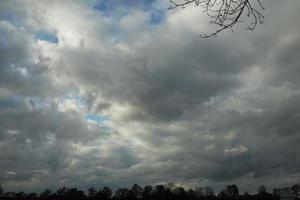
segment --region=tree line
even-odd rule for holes
[[[182,187],[171,183],[164,185],[157,185],[155,186],[147,185],[143,187],[135,183],[132,187],[128,188],[123,187],[118,189],[113,193],[112,189],[108,187],[104,187],[97,190],[93,187],[89,188],[87,193],[76,188],[69,188],[63,187],[54,192],[49,189],[45,190],[39,194],[35,193],[15,192],[5,192],[0,185],[0,199],[3,200],[279,200],[279,197],[274,193],[272,194],[267,192],[265,186],[260,186],[256,194],[250,194],[247,192],[240,194],[239,189],[236,185],[228,185],[220,192],[216,194],[211,187],[198,187],[186,189]]]

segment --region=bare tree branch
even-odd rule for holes
[[[169,10],[178,8],[179,7],[184,8],[188,5],[193,4],[197,6],[201,6],[206,14],[210,17],[210,22],[220,27],[215,31],[211,33],[207,34],[201,34],[200,36],[204,38],[208,38],[216,36],[219,33],[226,29],[232,29],[235,24],[241,22],[241,17],[244,15],[250,19],[251,21],[246,30],[254,30],[258,24],[262,24],[264,16],[262,15],[262,11],[264,8],[260,0],[170,0],[170,5]],[[255,1],[256,5],[253,5]]]

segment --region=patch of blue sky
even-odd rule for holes
[[[55,44],[59,43],[59,40],[55,33],[50,32],[46,31],[41,31],[34,34],[35,39],[43,41],[46,41],[51,43],[55,43]]]
[[[107,17],[120,18],[123,16],[127,15],[130,9],[130,8],[128,4],[125,4],[117,0],[113,1],[101,0],[99,0],[94,3],[93,8],[94,9],[100,12],[106,16]]]
[[[84,119],[87,120],[93,121],[99,124],[105,121],[109,120],[109,117],[105,115],[99,115],[88,113],[84,115]]]
[[[98,3],[97,1],[93,7],[94,9],[99,11],[103,13],[104,15],[108,17],[109,15],[108,8],[108,4],[104,1],[98,1]]]
[[[150,14],[151,18],[150,23],[153,24],[160,24],[163,20],[165,16],[165,12],[160,10],[154,10],[153,12],[152,10]]]
[[[162,22],[164,18],[167,11],[167,7],[159,5],[158,6],[157,0],[130,0],[126,1],[122,0],[115,0],[111,1],[103,0],[96,0],[98,1],[94,1],[93,9],[94,9],[102,13],[107,17],[111,17],[117,19],[129,14],[132,10],[141,10],[150,14],[150,24],[158,24]]]
[[[18,17],[13,14],[8,12],[5,12],[0,15],[1,20],[7,21],[8,22],[16,27],[20,27],[22,26],[22,22]]]
[[[163,5],[159,5],[157,2],[157,0],[143,0],[143,11],[146,12],[150,13],[150,23],[153,24],[160,24],[163,20],[165,18],[166,12],[169,10]]]

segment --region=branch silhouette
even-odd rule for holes
[[[169,10],[180,8],[184,8],[188,5],[194,4],[195,6],[199,6],[203,8],[203,12],[207,14],[210,18],[210,23],[217,25],[218,28],[214,32],[206,34],[199,34],[203,38],[208,38],[216,36],[221,32],[227,29],[232,29],[237,23],[242,22],[241,19],[243,15],[250,19],[250,23],[246,29],[249,30],[254,30],[258,24],[262,24],[264,19],[262,12],[265,9],[260,0],[170,0],[170,5]]]

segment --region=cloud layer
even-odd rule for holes
[[[93,1],[87,4],[83,1],[4,1],[0,3],[0,181],[6,190],[21,190],[38,191],[47,187],[74,186],[83,188],[107,185],[112,187],[127,186],[134,183],[153,184],[164,182],[177,182],[188,185],[209,185],[219,189],[228,183],[236,183],[243,189],[254,190],[263,183],[269,188],[299,182],[299,170],[300,114],[299,65],[300,33],[299,14],[300,2],[283,3],[276,0],[265,0],[266,22],[253,32],[244,31],[241,23],[234,32],[225,32],[216,39],[200,39],[199,34],[211,30],[206,17],[198,7],[166,12],[167,2],[159,1],[131,1],[126,5],[120,1],[109,3],[102,1]]]

